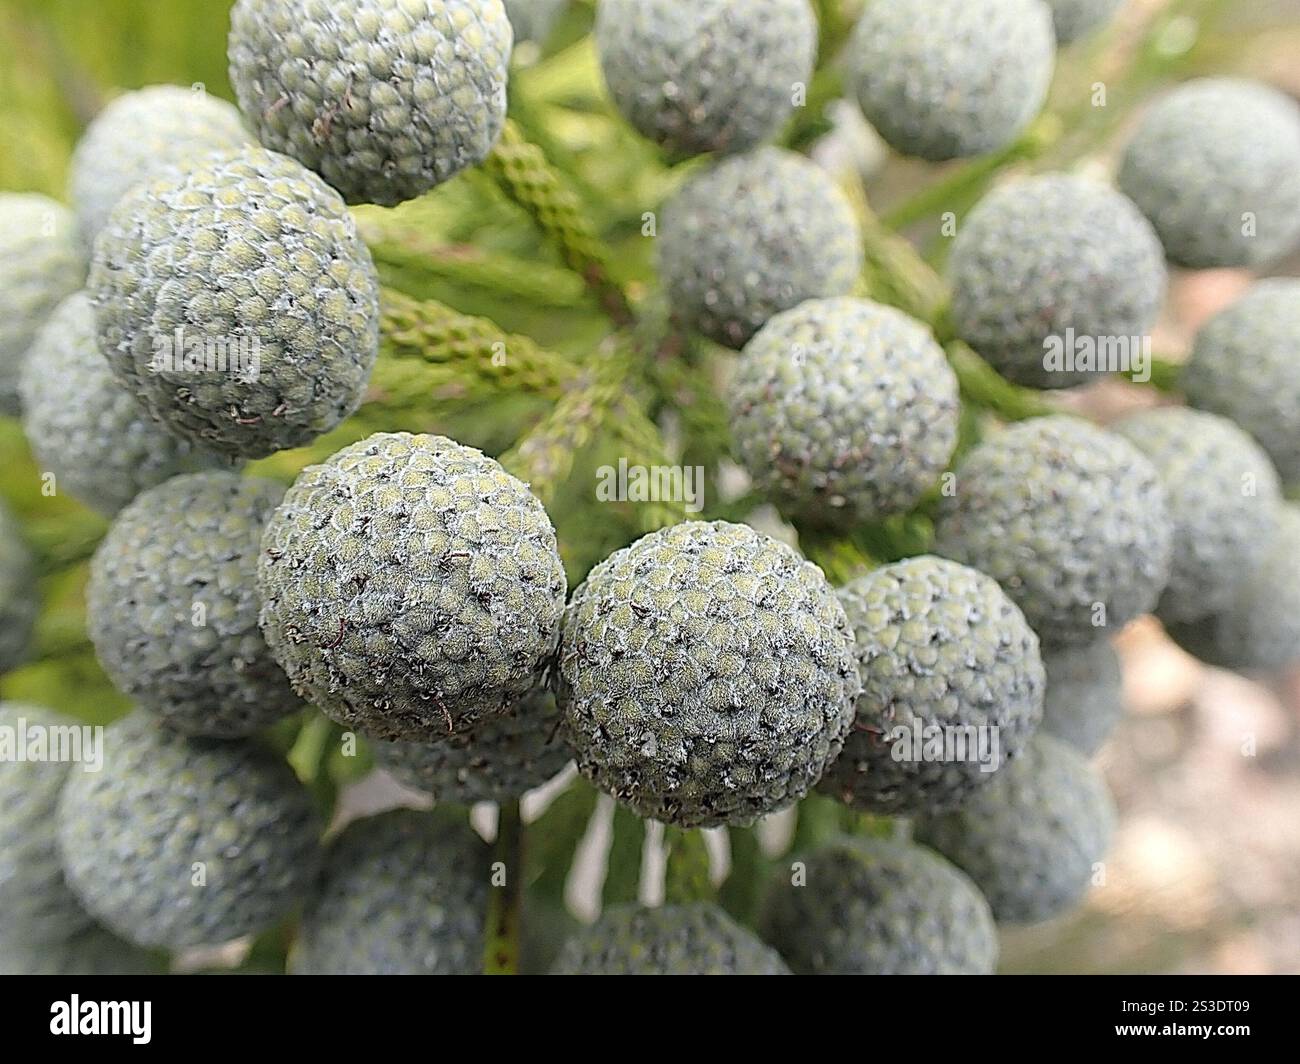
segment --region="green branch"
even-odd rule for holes
[[[590,213],[559,171],[550,165],[541,149],[527,140],[515,122],[507,120],[501,138],[482,167],[506,196],[530,214],[539,227],[555,245],[566,265],[584,280],[604,311],[616,325],[623,327],[632,325],[635,319],[628,297],[612,272],[608,251],[590,223]]]

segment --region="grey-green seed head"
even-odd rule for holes
[[[905,154],[937,161],[989,153],[1010,144],[1042,109],[1055,66],[1055,38],[1050,14],[1039,0],[871,0],[846,48],[849,86],[868,118],[894,148]]]
[[[30,649],[33,630],[39,609],[36,561],[23,537],[18,521],[0,499],[0,673],[7,672],[22,663]]]
[[[1035,923],[1056,915],[1075,905],[1087,891],[1099,863],[1107,854],[1116,814],[1103,780],[1078,751],[1049,737],[1036,737],[1017,761],[957,811],[917,821],[916,838],[940,852],[970,876],[988,900],[998,923]]]
[[[1100,639],[1085,646],[1049,652],[1044,658],[1047,679],[1042,732],[1069,744],[1089,757],[1098,750],[1112,732],[1124,713],[1124,698],[1121,668],[1119,658],[1108,640]]]
[[[596,10],[596,40],[605,80],[615,104],[633,126],[675,156],[748,150],[771,138],[793,111],[796,92],[810,83],[817,52],[817,20],[807,0],[603,0]]]
[[[1154,607],[1168,581],[1172,556],[1173,528],[1161,479],[1152,465],[1129,441],[1077,418],[1055,415],[1022,422],[991,436],[971,451],[957,471],[955,494],[942,500],[936,527],[936,552],[974,567],[994,578],[1023,611],[1046,647],[1078,646],[1118,629]]]
[[[719,343],[739,350],[772,317],[809,299],[845,295],[852,289],[863,266],[860,234],[851,205],[827,173],[803,157],[777,148],[762,148],[748,154],[730,158],[691,178],[664,207],[658,238],[659,268],[675,313],[682,322]]]
[[[482,971],[491,874],[489,849],[467,824],[411,810],[396,810],[351,823],[329,846],[319,880],[305,910],[290,964],[292,974],[413,975],[476,974]]]
[[[89,248],[117,202],[137,184],[156,174],[159,170],[217,149],[236,149],[254,142],[235,107],[202,91],[173,85],[154,85],[120,96],[108,104],[89,125],[76,147],[70,164],[69,193],[83,244]]]
[[[789,975],[789,969],[778,954],[716,906],[705,902],[652,909],[617,905],[605,913],[596,924],[578,931],[563,947],[550,973],[554,975]]]
[[[1272,672],[1300,663],[1300,566],[1300,510],[1290,504],[1280,508],[1277,528],[1261,565],[1239,590],[1232,603],[1223,612],[1188,625],[1168,625],[1170,634],[1191,653],[1212,665],[1235,670]]]
[[[855,838],[836,841],[798,859],[805,867],[805,880],[793,886],[787,873],[779,873],[765,901],[764,932],[796,973],[817,975],[992,974],[999,950],[990,906],[969,878],[934,852],[909,843],[870,838]]]
[[[317,866],[320,825],[308,794],[285,763],[252,742],[185,738],[137,712],[105,730],[104,766],[98,773],[70,773],[58,809],[58,840],[68,881],[86,908],[114,932],[141,946],[173,949],[222,943],[267,929],[286,916],[307,892]]]
[[[1045,0],[1052,11],[1056,38],[1059,44],[1067,44],[1096,32],[1112,18],[1124,0]]]
[[[1192,406],[1226,416],[1250,433],[1267,451],[1285,483],[1300,486],[1300,278],[1276,278],[1257,282],[1244,296],[1211,319],[1198,334],[1180,383]]]
[[[486,158],[499,136],[505,121],[507,74],[514,33],[501,0],[359,0],[344,5],[331,0],[238,0],[232,11],[228,50],[230,79],[244,115],[266,147],[292,156],[319,174],[350,203],[374,203],[391,206],[416,197]]]
[[[648,535],[599,564],[575,593],[564,618],[557,693],[580,770],[592,781],[643,816],[689,827],[748,822],[798,800],[815,784],[840,750],[851,723],[859,683],[853,657],[853,636],[843,609],[821,571],[788,547],[741,524],[689,522]]]
[[[66,208],[45,196],[28,193],[0,193],[0,414],[17,415],[20,410],[18,384],[22,365],[32,341],[58,304],[80,287],[85,275],[85,260],[78,244],[73,216]]]
[[[1283,93],[1263,84],[1239,79],[1213,78],[1187,82],[1153,105],[1138,125],[1122,159],[1117,181],[1154,224],[1170,260],[1186,267],[1262,266],[1283,256],[1300,243],[1300,107]]]
[[[924,555],[882,567],[841,588],[838,593],[856,637],[855,650],[863,689],[858,698],[855,729],[845,741],[843,755],[829,768],[820,788],[859,809],[891,814],[945,810],[961,804],[972,793],[993,780],[1009,759],[1015,759],[1041,720],[1045,679],[1038,640],[1022,613],[993,579],[963,565]]]
[[[111,517],[143,491],[178,474],[231,467],[232,461],[170,434],[150,418],[133,396],[117,381],[97,346],[94,315],[88,296],[81,291],[67,298],[55,311],[30,348],[21,379],[24,430],[41,470],[54,474],[56,490],[66,493]]]
[[[293,160],[256,148],[210,154],[140,184],[117,204],[97,239],[88,290],[96,311],[99,347],[119,381],[172,433],[221,453],[253,458],[307,443],[347,418],[359,405],[378,351],[378,283],[370,255],[339,195]]]
[[[1267,455],[1245,432],[1223,417],[1185,408],[1167,407],[1135,414],[1114,425],[1115,430],[1128,439],[1153,463],[1163,483],[1174,528],[1173,562],[1168,585],[1155,610],[1162,620],[1179,623],[1195,620],[1226,609],[1262,561],[1274,533],[1281,494],[1278,476]]]
[[[1164,298],[1167,280],[1163,250],[1151,225],[1125,196],[1098,181],[1064,174],[1050,174],[1011,181],[989,194],[962,224],[953,245],[948,271],[952,289],[951,314],[955,332],[1008,378],[1027,386],[1047,388],[1069,387],[1097,379],[1103,373],[1130,367],[1134,355],[1141,354]],[[1129,362],[1119,366],[1112,355],[1128,353]]]
[[[559,732],[560,716],[551,692],[539,688],[511,704],[504,713],[482,720],[468,732],[434,743],[378,742],[373,747],[376,764],[406,786],[431,794],[437,800],[469,805],[479,802],[503,802],[513,800],[553,778],[568,764],[572,755]]]
[[[567,7],[569,0],[505,0],[505,9],[514,32],[514,39],[516,44],[526,41],[544,44],[555,28],[556,23]]]
[[[176,477],[142,494],[118,516],[94,556],[87,591],[87,629],[101,664],[117,687],[170,727],[185,734],[224,738],[247,736],[303,707],[257,626],[259,607],[255,578],[262,531],[283,494],[282,486],[268,480],[217,471]]]
[[[0,913],[0,955],[55,946],[87,929],[93,921],[66,884],[55,836],[55,817],[59,796],[70,771],[83,772],[84,766],[56,760],[17,760],[15,749],[0,760]],[[30,737],[38,733],[56,742],[56,730],[77,728],[78,722],[43,708],[12,702],[0,702],[0,726],[13,735],[13,742],[26,753]]]
[[[731,427],[737,453],[758,486],[784,510],[809,522],[834,526],[910,511],[946,468],[956,445],[959,413],[957,380],[940,346],[926,327],[896,310],[869,301],[847,298],[808,301],[771,319],[747,345],[729,388]]]
[[[442,437],[378,433],[303,471],[266,527],[257,577],[263,602],[261,624],[271,648],[298,690],[335,720],[377,738],[434,741],[471,728],[481,719],[500,713],[531,688],[555,649],[567,585],[551,520],[526,485],[478,451]]]

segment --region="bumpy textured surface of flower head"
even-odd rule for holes
[[[21,367],[31,343],[57,305],[80,287],[85,274],[85,262],[77,241],[73,216],[66,208],[45,196],[28,193],[0,193],[0,414],[17,415],[20,410],[18,390]]]
[[[480,452],[439,436],[379,433],[302,472],[266,528],[258,571],[262,631],[297,689],[335,720],[377,738],[434,741],[471,728],[482,718],[503,712],[530,689],[555,648],[566,594],[566,580],[550,518],[527,486]]]
[[[1082,645],[1118,628],[1154,607],[1168,580],[1174,535],[1163,487],[1153,465],[1127,440],[1074,417],[1055,415],[1019,423],[985,440],[970,453],[958,470],[955,495],[942,500],[937,526],[936,552],[969,565],[993,577],[1023,611],[1045,646]]]
[[[863,689],[857,700],[856,727],[845,741],[843,753],[824,776],[821,789],[860,809],[890,814],[945,810],[960,804],[1021,751],[1041,720],[1045,680],[1038,639],[1020,610],[992,578],[965,566],[929,555],[881,567],[843,587],[837,592],[856,635],[855,648]],[[924,756],[936,737],[962,735],[962,747],[945,745],[942,759]]]
[[[1110,340],[1123,339],[1134,353],[1155,322],[1165,295],[1167,276],[1163,250],[1149,222],[1126,197],[1098,181],[1070,175],[1052,174],[1012,181],[989,194],[960,226],[948,268],[952,289],[952,320],[956,333],[1008,378],[1031,387],[1068,388],[1129,365],[1106,365]]]
[[[665,206],[658,234],[659,267],[676,316],[704,335],[734,349],[740,349],[772,317],[809,299],[845,295],[852,289],[863,266],[860,235],[851,205],[827,173],[801,156],[776,148],[764,148],[723,161],[689,180]]]
[[[70,165],[69,190],[83,244],[89,247],[106,222],[113,207],[132,188],[161,169],[215,149],[236,149],[254,142],[237,109],[229,103],[198,90],[171,85],[153,85],[122,95],[108,104],[89,125],[74,151]]]
[[[1121,666],[1118,656],[1108,640],[1100,639],[1085,646],[1052,651],[1044,657],[1047,681],[1042,728],[1043,733],[1064,741],[1086,755],[1095,753],[1117,725],[1124,712],[1124,698]]]
[[[1267,455],[1245,432],[1223,417],[1180,407],[1166,407],[1135,414],[1120,421],[1113,428],[1132,442],[1155,466],[1164,486],[1174,530],[1173,561],[1169,583],[1155,610],[1160,619],[1178,623],[1193,621],[1227,608],[1264,558],[1275,529],[1281,493],[1278,475]]]
[[[319,178],[289,158],[254,148],[208,155],[142,183],[117,204],[96,242],[88,289],[95,307],[99,346],[117,377],[171,433],[223,453],[255,458],[306,443],[345,420],[359,405],[378,351],[378,284],[371,257],[340,197]]]
[[[1059,44],[1067,44],[1098,31],[1104,25],[1109,22],[1124,0],[1045,0],[1052,11],[1056,38]]]
[[[505,124],[508,65],[513,43],[513,31],[501,0],[357,0],[343,5],[332,0],[239,0],[232,11],[228,51],[230,79],[243,113],[265,146],[292,156],[325,178],[349,202],[394,205],[418,196],[485,159]]]
[[[0,673],[13,669],[23,661],[31,646],[32,635],[39,608],[36,562],[22,535],[18,521],[0,499]]]
[[[503,802],[516,799],[557,775],[571,759],[571,752],[558,733],[560,718],[552,693],[540,688],[512,703],[504,713],[484,719],[468,732],[434,743],[378,742],[372,747],[377,765],[408,787],[428,792],[437,800],[470,805],[482,801]]]
[[[83,772],[83,766],[52,759],[46,745],[47,760],[18,760],[12,755],[0,761],[0,909],[5,915],[0,924],[0,954],[28,947],[52,946],[90,927],[92,920],[65,882],[54,831],[58,798],[70,771]],[[0,701],[0,727],[12,729],[18,748],[27,753],[33,735],[39,732],[53,741],[56,729],[75,728],[77,721],[38,706]]]
[[[1078,751],[1049,737],[1037,736],[1019,759],[958,810],[916,822],[916,838],[939,851],[969,875],[987,899],[998,923],[1034,923],[1059,914],[1078,902],[1090,886],[1095,864],[1106,856],[1115,822],[1115,808],[1101,778]]]
[[[868,119],[894,148],[903,153],[935,161],[990,153],[1012,142],[1043,107],[1055,65],[1055,38],[1050,14],[1039,0],[874,0],[867,7],[846,49],[848,83]]]
[[[1154,223],[1170,260],[1188,267],[1260,266],[1278,259],[1300,244],[1300,107],[1286,95],[1261,83],[1212,77],[1188,82],[1154,105],[1140,123],[1124,154],[1118,176],[1119,185]]]
[[[557,692],[579,768],[588,778],[641,815],[688,827],[747,822],[802,798],[841,750],[859,689],[851,629],[843,609],[822,572],[790,548],[742,524],[690,522],[650,534],[598,564],[574,595],[563,624]]]
[[[318,882],[305,908],[300,933],[289,964],[293,974],[426,974],[476,974],[482,971],[491,873],[489,849],[466,823],[413,810],[395,810],[351,823],[329,846]]]
[[[778,954],[714,904],[696,903],[647,909],[632,905],[616,906],[605,912],[596,924],[578,931],[563,947],[550,973],[556,975],[789,975],[789,968]]]
[[[910,511],[946,468],[957,442],[959,413],[957,380],[940,346],[926,327],[893,308],[858,299],[811,300],[775,317],[747,344],[729,388],[730,420],[737,453],[758,486],[784,510],[810,522],[834,526]]]
[[[596,40],[606,83],[617,107],[634,127],[676,156],[747,150],[771,138],[793,111],[796,90],[810,82],[817,53],[817,20],[807,0],[605,0],[597,7]]]
[[[259,600],[254,582],[262,531],[284,492],[281,486],[269,480],[219,472],[179,476],[144,493],[119,515],[95,554],[87,589],[87,628],[102,666],[117,687],[170,727],[185,734],[225,738],[245,736],[303,708],[258,627]]]
[[[58,809],[58,840],[68,882],[87,909],[111,930],[138,945],[173,949],[218,944],[265,930],[284,917],[305,894],[317,869],[320,824],[309,796],[285,762],[248,740],[223,741],[187,738],[158,725],[145,714],[134,713],[104,732],[104,765],[99,773],[72,772],[65,786]]]
[[[1192,406],[1229,417],[1253,436],[1268,452],[1285,483],[1300,486],[1300,279],[1278,278],[1257,282],[1245,295],[1211,319],[1199,332],[1180,384]]]
[[[1171,635],[1191,653],[1210,664],[1228,669],[1269,671],[1280,670],[1300,663],[1300,556],[1300,510],[1290,504],[1280,508],[1277,527],[1262,563],[1242,586],[1231,604],[1223,612],[1190,624],[1168,626]]]
[[[871,838],[840,839],[801,858],[806,868],[806,882],[792,887],[788,875],[777,876],[765,903],[764,932],[797,974],[835,975],[846,974],[992,974],[999,952],[990,906],[968,877],[932,851],[910,843]]]
[[[86,293],[78,291],[57,308],[30,348],[21,379],[24,432],[41,469],[54,474],[56,487],[106,515],[114,515],[140,493],[178,474],[231,467],[231,461],[171,434],[157,424],[115,378],[97,346],[93,311]]]

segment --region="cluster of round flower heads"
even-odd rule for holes
[[[1265,281],[1203,328],[1181,383],[1192,407],[1149,410],[1105,429],[1060,413],[999,428],[964,420],[959,379],[933,326],[864,295],[864,213],[826,171],[775,141],[808,92],[819,28],[809,0],[601,0],[593,36],[613,106],[672,162],[709,153],[670,194],[657,225],[657,263],[675,324],[727,349],[722,400],[740,467],[808,543],[864,541],[922,508],[929,544],[834,585],[822,569],[782,539],[733,520],[692,520],[646,534],[598,563],[572,591],[551,517],[530,487],[485,453],[438,435],[379,431],[302,470],[290,487],[239,472],[239,463],[307,444],[344,422],[360,405],[379,352],[379,279],[347,205],[404,203],[486,159],[502,129],[514,37],[544,41],[563,4],[540,0],[237,0],[227,53],[239,109],[187,89],[157,86],[120,97],[92,123],[72,159],[71,212],[41,197],[0,195],[0,405],[21,407],[34,452],[62,488],[114,519],[89,568],[87,627],[101,665],[138,708],[108,729],[102,773],[45,765],[0,774],[0,901],[26,932],[0,931],[0,968],[142,971],[155,955],[261,933],[302,908],[288,969],[300,973],[478,972],[488,938],[488,849],[458,815],[398,810],[359,820],[326,843],[311,793],[261,735],[308,705],[369,740],[379,768],[441,804],[512,803],[576,762],[578,773],[637,815],[680,828],[743,826],[809,797],[913,822],[912,838],[832,838],[798,856],[808,884],[772,879],[751,931],[715,905],[613,906],[546,965],[554,974],[986,973],[998,962],[995,924],[1043,921],[1077,903],[1106,853],[1115,813],[1090,756],[1123,712],[1120,665],[1107,637],[1151,611],[1195,654],[1233,668],[1277,668],[1300,659],[1300,521],[1282,489],[1300,479],[1300,295],[1291,281]],[[961,220],[950,258],[946,335],[1021,386],[1068,389],[1120,368],[1095,357],[1107,338],[1143,338],[1161,311],[1169,261],[1182,265],[1263,265],[1300,242],[1300,115],[1271,89],[1218,79],[1176,89],[1138,124],[1112,185],[1056,172],[1001,183]],[[893,150],[929,161],[988,155],[1024,137],[1046,99],[1059,47],[1104,25],[1118,0],[872,0],[845,46],[846,89]],[[0,509],[0,669],[20,662],[31,635],[36,563]],[[0,722],[59,722],[48,710],[3,703]]]

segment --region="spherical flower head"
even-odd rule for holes
[[[1286,485],[1300,485],[1300,278],[1272,278],[1257,282],[1238,300],[1209,320],[1197,335],[1180,384],[1192,406],[1230,418],[1246,431],[1265,448]]]
[[[1076,905],[1086,892],[1108,850],[1116,819],[1114,805],[1102,779],[1078,751],[1049,737],[1038,736],[1019,759],[957,811],[917,820],[915,828],[916,839],[943,854],[969,876],[988,900],[997,923],[1028,924],[1046,920]]]
[[[816,60],[818,36],[816,17],[807,0],[605,0],[597,8],[595,36],[605,80],[615,104],[632,125],[677,158],[701,153],[746,151],[770,139],[791,114],[800,89],[807,90]]]
[[[1153,222],[1170,260],[1185,267],[1261,267],[1282,257],[1300,243],[1300,109],[1294,100],[1267,85],[1240,79],[1212,78],[1187,82],[1153,105],[1139,123],[1124,154],[1118,174],[1119,186]]]
[[[486,158],[504,128],[508,69],[514,33],[501,0],[358,0],[344,4],[329,0],[239,0],[232,9],[228,51],[230,80],[244,115],[265,147],[290,155],[321,176],[349,202],[392,206],[420,195]]]
[[[87,293],[77,292],[60,304],[32,344],[20,379],[24,432],[42,471],[53,474],[55,491],[65,492],[105,515],[115,515],[141,492],[182,473],[232,468],[233,461],[173,435],[162,428],[115,378],[97,345],[94,315]]]
[[[578,931],[561,949],[550,973],[554,975],[789,975],[789,970],[781,956],[715,905],[706,902],[647,909],[632,905],[615,906],[603,914],[596,924]]]
[[[0,500],[0,673],[6,672],[22,663],[31,647],[32,635],[40,604],[36,560],[24,537],[18,521],[5,504]]]
[[[41,194],[0,192],[0,414],[17,415],[20,411],[18,388],[21,369],[29,347],[46,320],[62,300],[80,288],[85,276],[85,259],[77,240],[74,217],[66,208]]]
[[[1011,181],[987,195],[959,228],[948,267],[952,290],[951,316],[956,333],[1009,379],[1031,387],[1062,388],[1089,382],[1106,373],[1149,368],[1150,332],[1163,302],[1168,278],[1162,248],[1149,222],[1126,197],[1098,181],[1064,174],[1050,174]]]
[[[814,524],[839,527],[911,510],[946,468],[957,443],[959,408],[957,378],[928,328],[899,311],[869,301],[847,298],[808,301],[771,319],[746,346],[729,388],[730,421],[738,455],[758,486],[786,512]]]
[[[90,123],[76,147],[71,160],[68,193],[75,210],[81,241],[89,249],[117,202],[135,186],[170,165],[182,164],[195,156],[222,149],[237,149],[254,142],[236,107],[203,91],[201,87],[189,88],[172,85],[154,85],[121,95],[109,103]]]
[[[889,144],[902,153],[934,161],[985,154],[1009,145],[1042,109],[1055,66],[1055,41],[1051,14],[1039,0],[871,0],[847,46],[848,84],[866,115]]]
[[[292,974],[336,975],[389,974],[478,974],[482,970],[491,877],[489,849],[465,822],[402,808],[352,822],[329,845],[319,878],[305,907],[299,934],[289,959]]]
[[[746,823],[802,798],[838,754],[851,722],[859,686],[848,619],[822,572],[790,548],[744,525],[690,522],[649,534],[598,565],[575,593],[564,619],[556,691],[580,771],[640,815],[687,827]]]
[[[974,567],[994,578],[1022,610],[1046,647],[1077,646],[1116,630],[1155,606],[1168,581],[1172,557],[1173,527],[1163,486],[1153,465],[1129,441],[1072,416],[1056,415],[1021,422],[982,441],[967,456],[957,471],[954,492],[942,499],[936,526],[936,553]]]
[[[807,159],[782,149],[765,148],[724,160],[690,179],[664,207],[658,238],[660,272],[678,320],[723,345],[739,350],[770,318],[809,299],[845,295],[851,290],[861,271],[863,259],[859,229],[851,205],[829,175]]]
[[[378,283],[371,257],[340,197],[315,175],[291,159],[255,147],[206,155],[139,185],[116,205],[97,241],[88,288],[96,314],[99,347],[119,381],[173,434],[224,454],[253,458],[306,444],[346,419],[359,405],[378,352]]]
[[[837,592],[856,635],[855,650],[863,689],[858,698],[855,728],[846,740],[843,753],[826,774],[821,788],[856,808],[879,813],[904,814],[953,808],[991,781],[1021,750],[1041,721],[1045,680],[1038,639],[1020,610],[992,578],[960,564],[928,555],[884,566],[851,582]]]
[[[87,628],[100,662],[116,686],[166,725],[184,734],[225,738],[250,735],[304,708],[259,630],[255,575],[263,528],[284,492],[274,481],[219,471],[178,476],[138,496],[117,518],[95,554],[87,587]]]
[[[373,745],[376,764],[405,786],[431,794],[435,800],[470,805],[479,802],[504,802],[514,800],[552,779],[568,764],[572,755],[559,733],[560,719],[553,694],[541,687],[523,696],[499,715],[485,719],[469,731],[436,743],[380,742]]]
[[[139,946],[172,949],[217,945],[266,930],[288,915],[305,894],[316,872],[321,826],[310,797],[286,763],[250,740],[224,741],[183,737],[137,712],[106,729],[101,771],[70,773],[58,808],[58,840],[67,880],[85,907],[111,930]]]
[[[1125,0],[1045,0],[1052,11],[1057,42],[1063,46],[1097,32],[1110,21]]]
[[[1093,755],[1107,739],[1123,716],[1125,706],[1121,663],[1109,640],[1100,639],[1082,646],[1053,651],[1044,656],[1047,683],[1041,732],[1067,743],[1087,756]]]
[[[1169,582],[1155,610],[1162,620],[1183,624],[1224,610],[1263,560],[1274,533],[1281,494],[1278,476],[1267,455],[1248,435],[1227,419],[1192,409],[1168,407],[1133,414],[1114,425],[1115,430],[1133,443],[1154,464],[1164,487],[1174,528],[1173,562]]]
[[[765,901],[763,930],[798,974],[836,975],[935,974],[985,975],[993,973],[999,948],[990,905],[966,875],[932,851],[910,843],[872,838],[843,838],[799,857],[807,880],[793,886],[788,876],[777,876]]]
[[[483,718],[499,714],[534,687],[556,646],[567,586],[553,527],[540,501],[522,483],[481,452],[442,437],[401,433],[373,435],[302,472],[266,526],[256,578],[262,599],[261,626],[274,653],[299,692],[340,723],[380,739],[435,741],[469,730]]]

